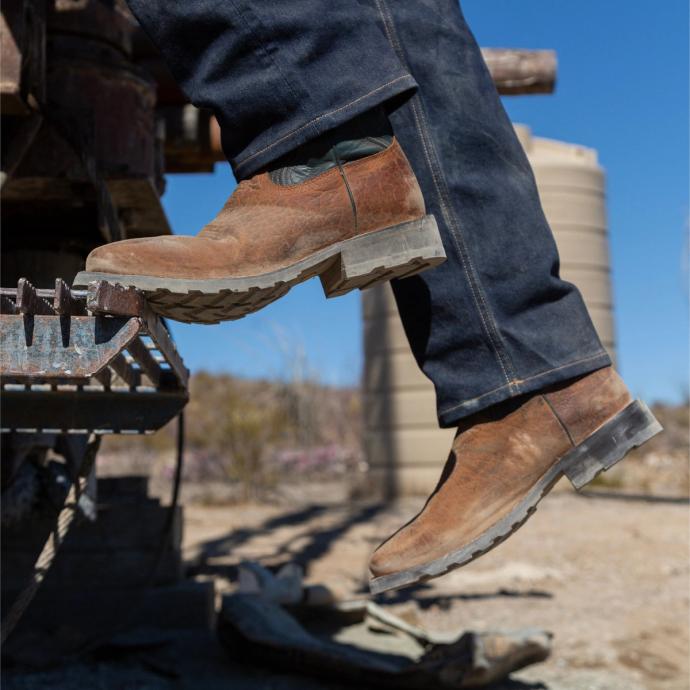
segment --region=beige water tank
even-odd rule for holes
[[[365,450],[370,469],[369,485],[388,495],[407,495],[428,494],[434,487],[453,438],[454,429],[438,429],[433,386],[419,370],[412,355],[400,321],[390,287],[385,285],[362,292],[365,360],[364,377]],[[518,124],[516,131],[533,167],[544,210],[553,230],[561,257],[561,276],[579,286],[604,346],[615,358],[615,348],[605,198],[605,179],[595,151],[584,147],[532,136],[529,128]]]

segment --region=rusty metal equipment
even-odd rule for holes
[[[104,242],[171,232],[159,198],[163,190],[164,129],[156,109],[157,83],[148,70],[136,64],[133,47],[139,28],[123,0],[8,0],[2,4],[0,82],[2,110],[2,282],[18,288],[2,288],[0,313],[2,404],[2,431],[29,433],[146,433],[158,428],[180,411],[186,400],[187,373],[162,321],[150,312],[140,294],[117,294],[107,287],[94,287],[92,293],[72,291],[69,285],[91,249]],[[100,309],[108,301],[116,310]]]
[[[31,532],[32,497],[28,501],[26,477],[49,476],[44,470],[59,456],[72,489],[56,519],[55,529],[41,551],[28,584],[2,623],[3,640],[12,630],[46,573],[76,508],[95,504],[95,458],[101,433],[150,433],[178,414],[177,488],[182,458],[181,411],[188,399],[186,370],[162,319],[151,313],[140,293],[95,284],[80,292],[68,287],[92,248],[113,240],[171,233],[162,205],[165,141],[170,141],[167,169],[208,169],[212,138],[207,116],[189,117],[176,94],[176,112],[168,110],[155,74],[137,63],[134,46],[140,31],[123,0],[4,0],[0,17],[0,100],[2,111],[2,155],[0,176],[3,284],[17,286],[0,290],[0,383],[3,519],[19,521]],[[206,128],[206,135],[199,137],[198,125]]]
[[[87,291],[73,291],[59,278],[53,290],[36,290],[27,279],[20,279],[16,289],[1,288],[0,339],[0,382],[2,386],[2,430],[29,433],[145,433],[154,431],[178,414],[187,401],[187,371],[161,319],[150,311],[141,293],[104,283],[92,284]]]
[[[178,414],[178,456],[171,516],[175,513],[181,476],[183,439],[181,411],[187,401],[188,373],[161,318],[151,312],[141,292],[100,282],[90,284],[87,290],[74,291],[61,279],[56,279],[54,289],[37,289],[26,279],[21,277],[16,288],[0,288],[0,428],[9,438],[24,437],[36,447],[53,445],[55,439],[74,438],[76,447],[62,451],[73,479],[53,529],[45,541],[26,584],[14,601],[2,623],[1,637],[3,645],[31,603],[53,563],[59,548],[85,501],[92,506],[96,495],[88,487],[95,488],[95,455],[99,444],[89,439],[106,433],[151,433]],[[7,474],[13,475],[24,458],[9,442],[5,448],[16,451],[2,461]],[[167,524],[151,571],[154,575],[170,529]]]

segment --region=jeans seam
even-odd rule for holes
[[[572,366],[597,359],[603,356],[608,356],[608,353],[602,349],[596,354],[581,358],[553,368],[539,372],[525,379],[513,380],[508,383],[486,392],[479,396],[468,399],[451,407],[439,411],[439,415],[445,415],[455,411],[471,403],[481,400],[483,398],[506,389],[513,390],[515,387],[519,391],[522,384],[527,383],[546,375],[563,369]]]
[[[507,387],[512,389],[515,376],[513,363],[504,359],[503,348],[497,326],[483,295],[470,254],[461,236],[460,225],[447,200],[447,192],[442,184],[442,174],[436,170],[432,160],[433,143],[427,140],[428,132],[423,120],[423,115],[417,107],[418,94],[409,99],[420,138],[444,215],[448,223],[455,246],[465,267],[471,292],[486,334],[505,378]],[[402,63],[409,68],[400,44],[394,32],[393,19],[384,0],[375,0],[387,36]],[[434,159],[439,160],[434,150]]]
[[[319,121],[349,108],[370,96],[401,80],[411,78],[410,74],[403,74],[385,83],[349,102],[335,109],[322,114],[312,119],[282,136],[266,146],[241,160],[236,162],[235,166],[238,170],[249,161],[271,149],[278,144],[313,125]]]

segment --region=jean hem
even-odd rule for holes
[[[352,100],[336,108],[321,114],[291,129],[288,133],[277,135],[273,142],[263,146],[256,151],[251,150],[240,159],[229,160],[237,180],[252,176],[268,164],[320,135],[389,100],[406,92],[417,88],[417,81],[408,73],[404,73]]]
[[[593,372],[604,367],[611,365],[611,360],[607,352],[603,350],[597,353],[557,367],[539,373],[524,379],[513,380],[502,386],[439,411],[438,415],[440,428],[451,428],[458,425],[461,419],[467,417],[491,406],[528,393],[534,393],[549,386],[566,381],[575,377]]]

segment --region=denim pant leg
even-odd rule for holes
[[[462,16],[457,0],[372,0],[391,45],[419,84],[418,92],[390,114],[393,127],[420,182],[428,209],[438,220],[448,258],[446,264],[412,278],[394,281],[393,287],[405,330],[418,364],[435,385],[440,425],[453,427],[459,419],[488,406],[606,366],[611,363],[598,338],[578,289],[559,278],[559,261],[555,242],[541,207],[531,168],[501,103],[477,45]]]
[[[129,6],[155,45],[159,48],[178,83],[195,105],[213,110],[221,126],[223,147],[238,179],[247,178],[272,161],[326,131],[398,95],[415,89],[415,82],[384,35],[374,7],[354,0],[327,3],[322,0],[278,0],[269,3],[252,0],[128,0]]]
[[[238,178],[247,177],[295,147],[381,103],[401,103],[390,112],[394,129],[420,181],[429,212],[437,217],[448,258],[445,264],[417,277],[394,282],[394,290],[405,328],[418,364],[435,385],[440,424],[451,427],[461,418],[497,402],[606,366],[610,362],[598,339],[578,290],[558,277],[558,257],[553,238],[542,211],[531,170],[498,97],[475,42],[455,0],[364,0],[330,3],[319,0],[285,0],[263,3],[250,0],[128,0],[130,7],[163,54],[174,75],[193,103],[213,110],[221,123],[224,149]],[[417,94],[408,97],[418,83]]]

